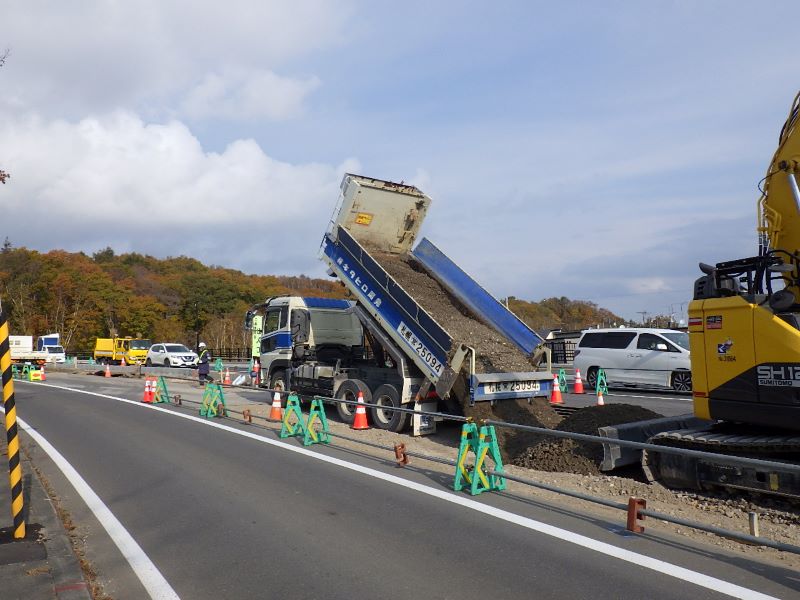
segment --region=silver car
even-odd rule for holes
[[[148,351],[145,364],[149,366],[182,367],[196,367],[198,363],[198,355],[182,344],[166,343],[159,343],[151,346]]]

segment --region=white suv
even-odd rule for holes
[[[599,369],[604,369],[608,385],[639,386],[670,388],[684,393],[692,390],[688,333],[674,330],[642,328],[620,328],[616,329],[595,329],[584,331],[576,348],[573,365],[583,373],[590,388],[595,389]]]
[[[148,351],[145,362],[146,366],[185,367],[195,367],[198,363],[198,355],[182,344],[166,343],[159,343],[151,346]]]

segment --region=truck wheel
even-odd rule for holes
[[[675,391],[684,392],[688,392],[692,390],[692,380],[690,371],[677,371],[672,374],[671,381],[671,386]]]
[[[368,387],[363,381],[356,379],[348,379],[343,382],[336,391],[335,398],[341,400],[345,400],[355,402],[358,400],[358,392],[361,391],[363,395],[363,399],[365,403],[372,403],[372,395]],[[337,412],[341,420],[347,424],[352,424],[354,419],[356,406],[351,404],[337,403],[336,406]]]
[[[285,371],[279,370],[273,373],[270,379],[270,389],[275,390],[282,392],[286,391],[287,388],[286,383],[286,378]]]
[[[598,367],[590,367],[587,372],[587,384],[590,389],[596,389],[598,376]]]
[[[408,413],[396,411],[388,410],[388,408],[401,406],[399,393],[395,386],[388,384],[383,384],[376,389],[373,395],[373,403],[379,406],[371,408],[371,414],[373,425],[378,428],[400,433],[406,426],[408,419]]]

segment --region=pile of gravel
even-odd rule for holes
[[[587,475],[596,475],[600,473],[599,466],[603,458],[602,444],[559,438],[547,438],[540,440],[513,457],[511,462],[516,465],[541,471],[560,472],[568,472]],[[614,403],[603,406],[594,406],[581,409],[564,419],[555,429],[562,431],[592,435],[596,435],[601,427],[641,421],[663,416],[640,406]]]
[[[471,316],[469,312],[420,266],[410,256],[385,253],[373,253],[372,255],[387,272],[399,283],[412,298],[448,332],[453,339],[454,344],[465,344],[476,350],[476,371],[480,373],[507,372],[527,372],[535,369],[523,352],[496,331]]]

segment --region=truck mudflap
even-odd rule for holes
[[[474,374],[470,377],[470,403],[490,401],[528,398],[540,396],[549,397],[553,387],[553,378],[551,374],[546,372],[517,372],[511,373]]]
[[[423,238],[412,252],[412,256],[425,268],[427,272],[483,322],[505,337],[527,355],[531,355],[544,340],[465,272],[431,242],[427,238]]]

